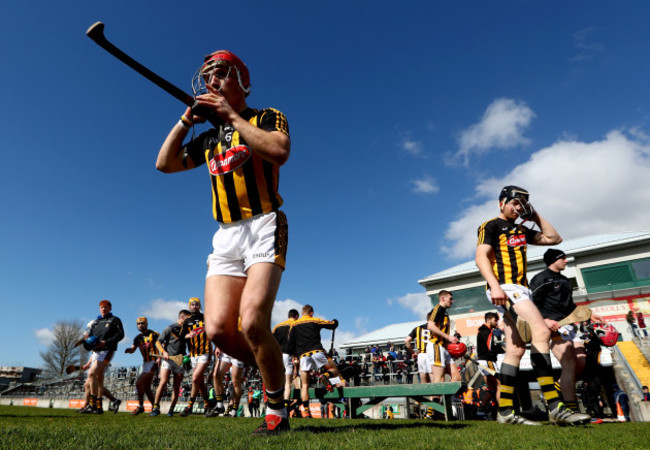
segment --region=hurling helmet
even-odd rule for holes
[[[465,344],[461,342],[457,343],[452,343],[447,346],[447,350],[452,357],[453,358],[458,358],[462,357],[466,354],[467,350],[467,348]]]
[[[619,333],[615,327],[610,324],[602,323],[596,323],[592,325],[593,332],[600,340],[602,344],[608,347],[611,347],[617,344]]]

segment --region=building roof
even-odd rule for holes
[[[419,321],[400,323],[388,325],[355,338],[341,345],[342,348],[371,346],[377,344],[384,344],[390,340],[393,344],[402,343],[414,328],[424,323],[425,323],[424,319]]]
[[[634,232],[628,232],[610,233],[588,236],[565,241],[557,246],[569,255],[603,249],[605,248],[618,246],[633,242],[645,240],[650,240],[650,231],[638,231]],[[433,281],[446,279],[458,276],[467,275],[478,272],[475,262],[472,260],[428,276],[418,281],[421,284]],[[543,255],[548,248],[544,246],[530,246],[527,253],[529,263],[543,260]]]

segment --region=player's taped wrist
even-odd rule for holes
[[[180,119],[179,124],[181,124],[184,128],[189,130],[192,126],[192,122],[183,114]]]

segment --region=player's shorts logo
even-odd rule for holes
[[[222,153],[215,154],[209,163],[209,170],[212,175],[223,175],[234,171],[243,165],[250,157],[252,153],[250,149],[245,145],[239,145],[229,149]]]
[[[507,241],[507,245],[511,247],[524,246],[526,245],[526,239],[525,235],[521,234],[523,235],[519,235],[511,236]]]

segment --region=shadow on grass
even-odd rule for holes
[[[424,422],[414,423],[387,423],[383,421],[380,423],[360,423],[356,422],[338,426],[324,425],[320,426],[316,424],[312,425],[296,426],[292,426],[292,431],[305,431],[316,434],[325,433],[337,433],[348,432],[355,429],[370,430],[390,430],[413,429],[419,429],[436,428],[452,430],[467,428],[469,425],[455,422],[451,423]]]

